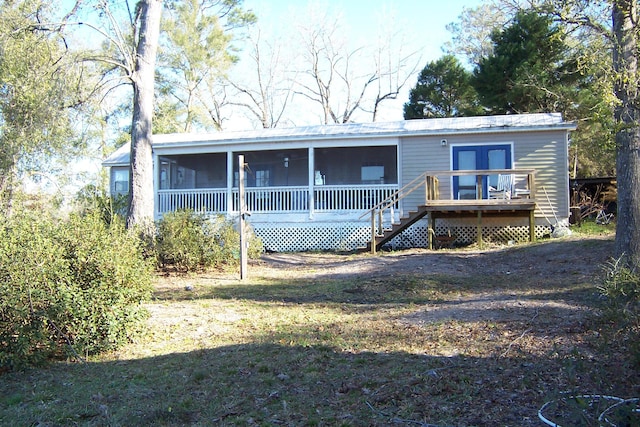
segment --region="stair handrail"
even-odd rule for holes
[[[401,188],[395,191],[386,198],[362,214],[359,218],[360,220],[369,214],[373,214],[378,210],[385,211],[418,189],[422,187],[427,177],[432,176],[437,182],[437,178],[432,173],[427,171],[420,175],[410,182]],[[427,194],[426,200],[430,200],[430,199]],[[410,190],[405,192],[408,188]],[[399,194],[400,196],[396,198]],[[437,194],[436,190],[435,194]]]
[[[401,200],[418,189],[425,185],[425,200],[439,197],[437,185],[438,181],[437,177],[432,175],[428,172],[425,172],[398,190],[394,192],[386,198],[371,208],[359,217],[359,220],[369,214],[371,215],[371,251],[374,255],[376,251],[376,238],[377,236],[376,229],[383,229],[383,215],[386,210],[391,208]],[[376,215],[378,218],[378,224],[376,224]]]

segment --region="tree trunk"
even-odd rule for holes
[[[153,228],[154,209],[153,163],[151,142],[154,93],[155,62],[159,39],[159,32],[162,9],[162,0],[140,0],[139,5],[139,30],[136,51],[135,69],[131,78],[134,90],[131,135],[131,154],[129,200],[129,209],[126,223],[129,228],[138,227],[143,234],[149,234]]]
[[[615,247],[616,257],[624,256],[631,267],[640,267],[640,113],[637,102],[638,94],[638,42],[636,34],[637,10],[636,0],[614,0],[613,5],[613,32],[615,43],[613,51],[613,60],[616,77],[615,93],[619,101],[615,108],[617,159],[616,163],[617,175],[617,200],[618,214],[616,230]]]

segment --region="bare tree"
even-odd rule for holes
[[[377,120],[380,108],[384,101],[397,99],[400,92],[410,79],[419,69],[419,64],[421,59],[417,52],[406,52],[404,47],[406,44],[403,36],[401,32],[391,30],[379,37],[375,52],[375,67],[377,78],[376,83],[377,89],[373,103],[373,107],[371,111],[373,123]]]
[[[264,41],[261,31],[258,27],[248,38],[250,49],[248,58],[251,63],[251,69],[254,73],[249,74],[245,82],[232,78],[227,79],[229,83],[238,93],[238,101],[231,102],[232,104],[246,109],[253,118],[258,120],[262,128],[276,128],[281,121],[293,94],[293,82],[296,78],[287,78],[285,69],[286,61],[280,39],[276,39],[272,42]]]
[[[372,120],[377,120],[381,104],[388,100],[396,99],[399,93],[409,79],[418,69],[417,52],[406,53],[398,42],[400,33],[392,31],[378,39],[378,44],[350,47],[342,35],[347,33],[338,16],[331,16],[327,14],[308,13],[305,25],[299,28],[299,33],[302,44],[302,65],[296,81],[296,92],[321,107],[323,123],[347,123],[355,120],[355,113],[359,111],[371,113]]]

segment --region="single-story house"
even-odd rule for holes
[[[396,247],[426,247],[442,236],[450,236],[457,243],[469,243],[481,239],[515,241],[543,236],[554,223],[569,221],[568,141],[570,131],[576,127],[556,113],[432,119],[268,129],[200,134],[169,134],[153,136],[155,215],[157,219],[167,212],[186,207],[209,215],[222,214],[233,218],[239,215],[239,155],[244,156],[246,210],[250,213],[249,222],[268,250],[277,251],[329,250],[353,250],[375,240],[378,248],[384,244]],[[115,193],[127,192],[129,176],[129,147],[125,145],[102,163],[110,169],[110,192]]]

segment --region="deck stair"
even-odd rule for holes
[[[387,243],[406,229],[427,215],[428,213],[425,206],[420,206],[417,211],[410,211],[407,215],[400,218],[400,222],[391,224],[391,228],[384,228],[381,233],[377,233],[375,239],[376,250],[378,250]],[[367,250],[371,252],[371,242],[367,242]]]
[[[420,206],[414,211],[409,211],[407,215],[402,217],[398,223],[394,223],[393,218],[393,211],[399,204],[400,200],[412,193],[418,190],[424,190],[424,200],[437,200],[439,197],[439,185],[438,178],[427,173],[424,173],[375,206],[362,216],[361,218],[368,214],[371,214],[371,238],[367,245],[367,249],[373,253],[380,249],[385,244],[406,229],[428,214],[426,206]],[[391,227],[386,229],[383,225],[383,216],[386,211],[391,211]]]

